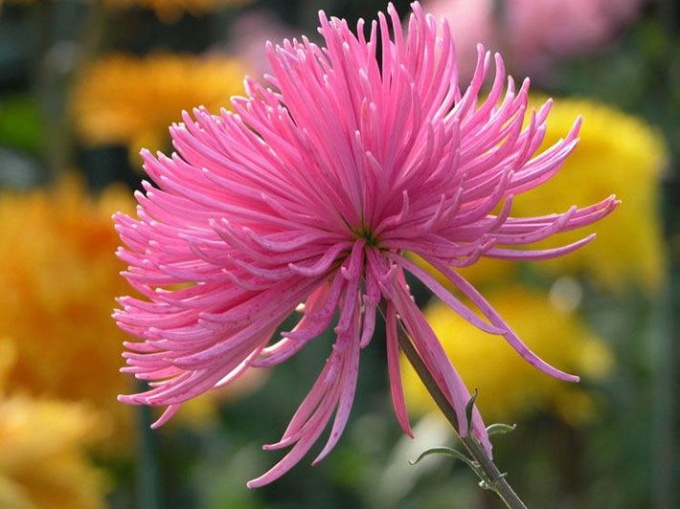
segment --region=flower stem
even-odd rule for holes
[[[160,476],[158,462],[158,447],[157,438],[150,427],[153,420],[152,411],[150,407],[143,405],[135,408],[138,435],[137,458],[136,456],[137,486],[136,494],[139,509],[158,509],[162,508],[160,490]]]
[[[461,440],[486,477],[484,484],[486,488],[493,490],[509,509],[527,509],[525,505],[509,484],[506,477],[498,468],[482,446],[469,432],[465,438],[461,437]],[[454,410],[438,386],[423,362],[403,325],[398,323],[398,340],[402,350],[424,384],[430,394],[442,412],[460,437],[459,424]]]

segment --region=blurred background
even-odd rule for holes
[[[428,447],[456,443],[414,375],[404,366],[407,397],[417,440],[404,438],[391,411],[381,331],[363,354],[359,391],[347,430],[338,447],[320,465],[309,467],[310,458],[272,486],[249,491],[244,483],[269,468],[279,456],[261,450],[261,444],[276,441],[323,365],[332,337],[321,337],[299,356],[270,372],[255,372],[240,383],[187,404],[167,426],[150,433],[151,412],[119,405],[115,395],[136,391],[133,379],[118,373],[125,336],[109,318],[117,297],[130,291],[118,272],[124,268],[113,254],[119,242],[110,218],[115,211],[134,212],[132,193],[142,178],[139,149],[170,151],[168,127],[185,110],[202,104],[215,111],[229,105],[228,96],[242,93],[243,76],[267,73],[264,43],[304,34],[315,39],[318,9],[349,20],[371,19],[387,5],[381,0],[0,0],[0,285],[0,509],[224,509],[361,508],[376,509],[501,508],[493,496],[479,489],[469,469],[447,457],[428,457],[414,467],[408,463]],[[463,85],[473,70],[476,43],[501,52],[517,81],[530,76],[536,102],[555,97],[545,144],[564,136],[578,114],[585,118],[579,146],[555,180],[517,200],[515,215],[556,212],[618,194],[624,204],[610,217],[596,225],[597,241],[564,259],[530,265],[482,262],[464,272],[537,353],[562,369],[582,375],[577,386],[555,381],[531,369],[499,338],[484,336],[445,310],[416,285],[413,291],[469,387],[479,391],[478,403],[487,422],[516,423],[515,432],[494,438],[496,461],[531,508],[671,509],[680,506],[680,460],[678,456],[678,320],[680,316],[680,4],[675,0],[424,0],[425,9],[449,19],[457,45]],[[408,1],[394,1],[400,14],[409,12]]]

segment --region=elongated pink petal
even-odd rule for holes
[[[397,419],[404,433],[411,437],[413,434],[410,424],[406,407],[401,375],[399,357],[399,348],[397,334],[397,314],[393,302],[389,301],[387,305],[385,318],[386,326],[387,359],[390,384],[390,390],[394,408]]]

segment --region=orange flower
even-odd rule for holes
[[[229,96],[242,94],[245,69],[239,60],[218,56],[201,58],[188,55],[155,54],[144,58],[115,54],[111,54],[94,63],[82,76],[74,91],[72,106],[76,131],[83,143],[94,146],[110,144],[124,145],[129,148],[131,158],[135,159],[142,146],[153,151],[167,148],[170,142],[168,127],[171,123],[181,120],[181,112],[202,104],[216,111],[223,107],[229,107]]]

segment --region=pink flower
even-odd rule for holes
[[[556,58],[593,53],[613,40],[623,26],[633,20],[644,0],[506,0],[507,6],[506,31],[506,43],[516,62],[527,72],[544,72]]]
[[[489,47],[501,49],[511,55],[514,68],[524,73],[541,74],[549,70],[552,62],[559,58],[591,53],[610,43],[622,28],[635,18],[645,0],[428,0],[425,7],[434,14],[448,19],[454,33],[462,76],[470,76],[475,68],[474,58],[477,44],[482,43]]]
[[[470,78],[476,67],[478,58],[477,45],[481,43],[487,48],[493,50],[499,50],[500,38],[497,9],[497,0],[424,0],[424,6],[432,15],[445,18],[449,24],[456,47],[457,65],[460,77],[466,79]]]
[[[249,10],[240,15],[232,24],[229,31],[229,38],[226,45],[220,52],[218,48],[217,53],[223,52],[232,53],[242,61],[246,63],[255,76],[271,72],[266,55],[262,50],[263,41],[280,40],[294,35],[293,28],[285,25],[274,13],[263,8]]]
[[[592,223],[608,214],[618,202],[612,197],[586,208],[531,218],[511,218],[512,196],[540,185],[555,174],[576,143],[579,120],[563,140],[539,155],[535,153],[542,140],[550,102],[536,112],[527,111],[528,81],[517,88],[504,71],[502,59],[479,50],[479,62],[472,82],[462,90],[457,81],[456,59],[449,30],[413,4],[406,38],[393,5],[371,25],[367,39],[361,20],[355,36],[344,21],[319,14],[325,49],[304,39],[267,47],[272,73],[270,88],[247,79],[247,98],[232,98],[233,110],[214,115],[200,108],[170,129],[177,152],[170,157],[142,152],[146,171],[157,187],[145,183],[146,193],[138,193],[138,220],[119,213],[114,220],[126,247],[118,255],[131,266],[124,276],[145,298],[123,297],[115,317],[121,327],[143,341],[128,344],[126,372],[153,383],[146,393],[119,397],[124,403],[169,406],[156,425],[161,425],[188,399],[234,380],[250,368],[268,368],[284,362],[335,322],[336,339],[325,366],[279,441],[265,449],[292,447],[278,464],[248,485],[254,487],[271,482],[293,467],[310,449],[333,416],[330,438],[315,462],[320,460],[336,445],[347,422],[356,388],[360,353],[371,341],[380,304],[385,310],[388,371],[396,417],[406,433],[410,434],[399,371],[398,320],[404,326],[428,369],[453,408],[464,436],[469,428],[490,454],[491,447],[481,418],[475,409],[468,424],[465,407],[471,397],[411,296],[404,275],[409,271],[474,326],[505,338],[531,365],[564,381],[578,379],[546,364],[532,353],[487,302],[455,269],[485,256],[515,260],[537,260],[566,254],[589,241],[592,236],[559,249],[535,251],[515,247]],[[420,255],[450,279],[477,307],[483,319],[405,256],[406,251]],[[296,326],[269,344],[279,325],[297,308],[302,314]],[[480,98],[480,89],[495,61],[495,78],[487,98]]]

